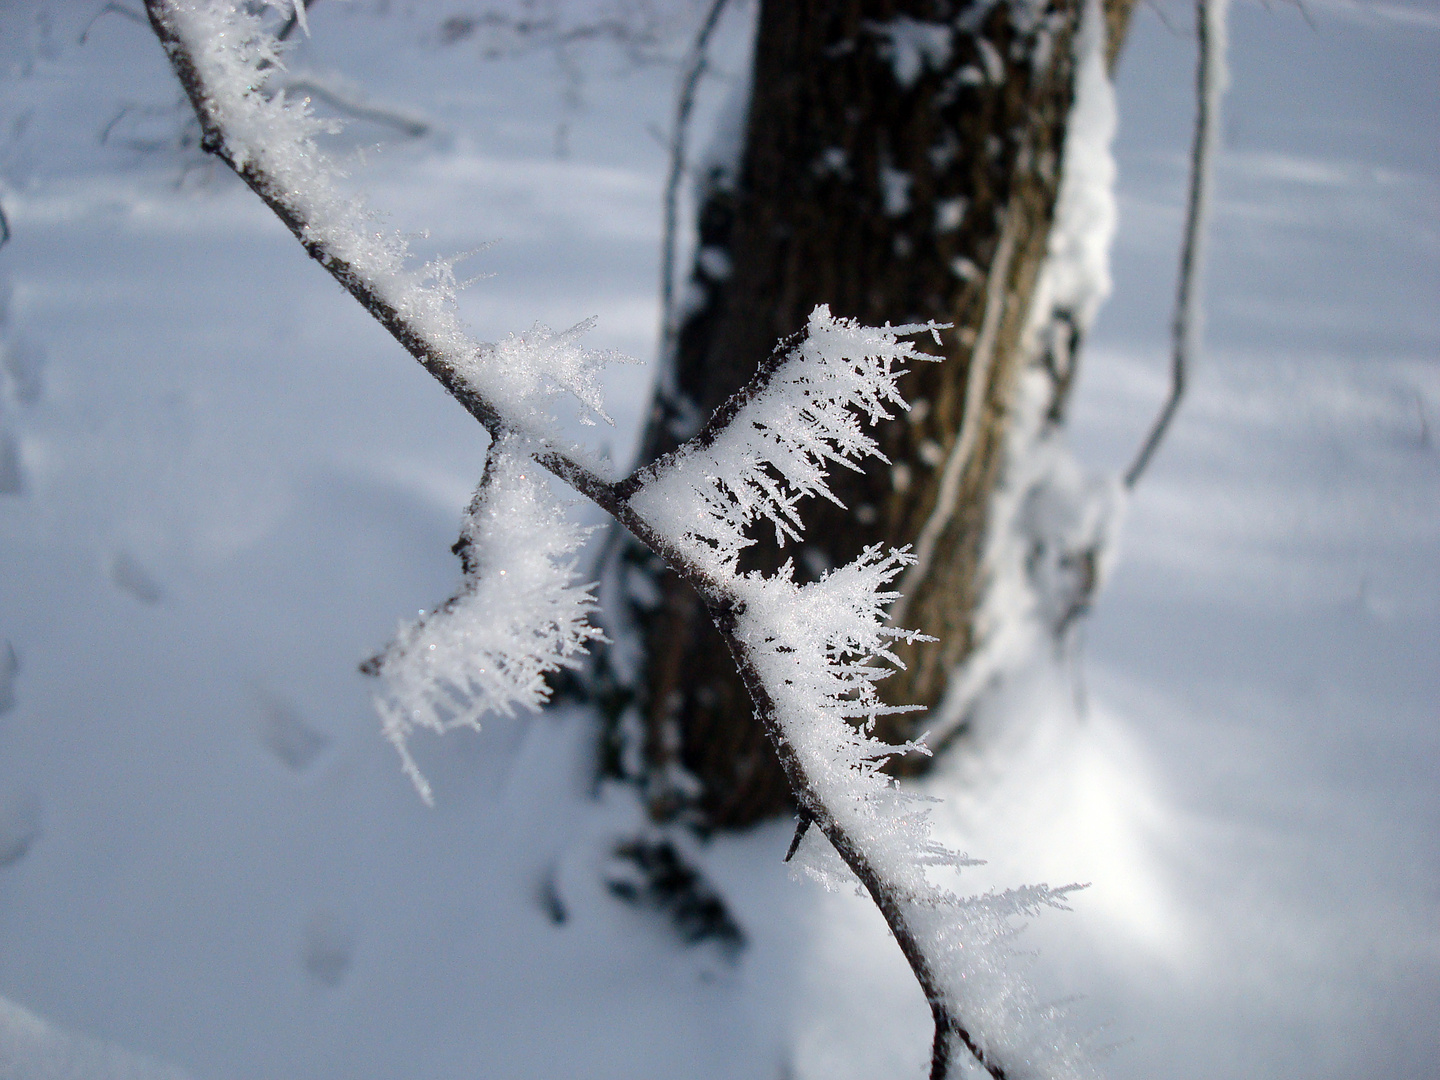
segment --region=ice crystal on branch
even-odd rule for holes
[[[548,490],[538,467],[506,446],[492,446],[485,475],[465,518],[458,548],[466,577],[460,592],[433,612],[401,627],[394,643],[366,668],[382,676],[385,685],[375,698],[386,736],[400,752],[405,770],[428,803],[431,792],[408,750],[407,738],[416,726],[440,732],[463,726],[478,729],[484,713],[514,714],[517,709],[536,710],[550,698],[545,674],[578,666],[588,642],[603,636],[588,620],[594,604],[590,586],[577,584],[576,554],[589,530],[573,524]]]
[[[876,766],[897,750],[868,735],[878,715],[911,710],[882,704],[874,685],[899,663],[887,646],[892,639],[916,640],[920,635],[887,625],[883,609],[897,594],[881,591],[911,559],[908,553],[873,545],[853,562],[830,572],[812,584],[796,586],[789,563],[775,576],[746,575],[738,589],[745,602],[736,633],[752,654],[773,700],[787,741],[808,757],[815,751],[811,778],[818,783],[824,775],[838,778],[847,796],[886,782],[875,773]]]
[[[283,18],[304,9],[299,0],[236,5],[222,0],[178,0],[151,7],[177,70],[191,69],[207,147],[216,151],[276,210],[316,258],[379,318],[405,327],[408,348],[460,389],[478,398],[499,423],[543,442],[561,446],[554,411],[563,395],[573,397],[583,423],[606,420],[595,376],[619,355],[581,348],[576,341],[593,319],[557,335],[542,327],[496,345],[474,342],[457,314],[455,276],[446,260],[414,266],[405,237],[382,224],[381,216],[339,185],[344,176],[320,149],[315,139],[336,130],[334,123],[314,117],[308,97],[294,97],[278,86],[288,48],[269,28],[273,11]]]
[[[612,362],[632,362],[629,358],[613,351],[584,349],[579,343],[580,337],[595,326],[597,319],[589,318],[562,332],[556,332],[537,322],[529,332],[518,335],[512,334],[494,346],[494,360],[507,373],[524,398],[544,399],[568,390],[590,413],[581,415],[581,423],[591,426],[594,422],[590,414],[613,426],[613,421],[604,410],[602,395],[595,379],[602,368]]]
[[[1082,1050],[1065,1032],[1060,1011],[1041,1005],[1017,967],[1011,944],[1015,919],[1063,904],[1075,885],[1057,889],[1041,885],[963,898],[933,878],[934,871],[975,864],[934,837],[927,807],[881,770],[889,756],[921,748],[885,744],[871,734],[876,716],[903,709],[881,703],[875,685],[898,662],[888,646],[895,639],[915,640],[919,635],[890,625],[884,611],[897,595],[886,588],[913,558],[905,550],[882,551],[878,545],[866,549],[858,559],[805,586],[795,585],[789,563],[775,576],[745,575],[734,586],[741,603],[734,634],[769,699],[772,723],[804,779],[801,815],[828,820],[848,865],[865,864],[872,876],[863,883],[889,911],[890,928],[914,944],[929,970],[927,989],[952,1018],[964,1018],[964,1031],[981,1062],[1007,1061],[1006,1075],[1078,1079],[1095,1075]],[[838,884],[834,870],[812,844],[801,865],[829,888]]]
[[[879,328],[862,327],[850,319],[834,317],[824,304],[811,312],[804,338],[775,369],[732,400],[733,414],[714,436],[688,445],[659,463],[629,504],[699,566],[719,578],[734,574],[740,550],[754,542],[745,535],[750,525],[763,520],[773,524],[778,542],[798,538],[802,527],[797,505],[811,494],[836,501],[825,479],[831,463],[854,469],[868,455],[880,456],[876,443],[863,429],[858,413],[871,423],[892,417],[891,407],[907,408],[896,388],[908,362],[930,358],[901,337],[927,331],[937,336],[942,324],[931,323]]]
[[[887,758],[924,747],[889,745],[872,735],[877,716],[905,709],[882,703],[875,684],[899,663],[889,644],[920,637],[889,622],[885,610],[898,595],[888,587],[914,559],[908,551],[869,547],[854,561],[807,585],[796,584],[789,562],[773,575],[737,573],[738,556],[756,522],[771,522],[779,540],[798,538],[803,528],[797,504],[808,495],[834,498],[827,481],[831,466],[855,467],[878,447],[862,427],[905,407],[896,387],[906,363],[924,356],[900,336],[941,329],[933,324],[873,329],[840,319],[821,306],[811,316],[805,337],[768,373],[730,403],[707,433],[656,466],[629,502],[678,552],[725,588],[733,614],[732,641],[779,748],[799,804],[803,826],[814,820],[883,911],[943,1021],[942,1036],[965,1046],[993,1075],[1081,1078],[1092,1074],[1083,1053],[1017,972],[1011,944],[1015,918],[1063,904],[1069,890],[1040,886],[964,898],[931,876],[974,863],[934,837],[927,807],[881,770]],[[805,861],[828,886],[835,877],[816,865],[813,843]]]

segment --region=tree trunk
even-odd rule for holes
[[[890,465],[834,478],[843,509],[822,500],[805,505],[806,540],[782,550],[767,536],[747,552],[746,568],[772,570],[789,557],[800,579],[812,579],[875,544],[914,545],[922,561],[910,574],[900,623],[939,639],[899,649],[907,667],[881,685],[891,702],[934,706],[951,672],[974,648],[987,508],[1000,475],[1010,398],[1022,360],[1021,344],[1054,214],[1066,125],[1074,93],[1075,48],[1083,0],[761,0],[745,146],[735,172],[702,177],[698,251],[690,283],[691,298],[654,403],[642,453],[647,461],[679,445],[784,341],[796,335],[817,303],[864,323],[949,322],[940,346],[922,345],[944,360],[912,371],[902,389],[913,410],[876,431]],[[644,648],[629,691],[613,699],[609,769],[641,783],[656,820],[683,819],[704,827],[741,827],[786,809],[785,781],[726,652],[695,595],[629,547],[622,565]],[[1105,0],[1111,62],[1134,0]],[[902,714],[889,725],[892,738],[912,735],[911,721]],[[1070,364],[1056,381],[1057,404],[1069,382]]]

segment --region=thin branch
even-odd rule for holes
[[[820,798],[796,751],[783,736],[775,702],[750,652],[734,633],[738,613],[731,608],[711,606],[711,617],[730,650],[800,808],[802,829],[812,821],[869,893],[886,922],[929,1003],[935,1027],[930,1080],[946,1080],[949,1072],[951,1037],[958,1039],[994,1080],[1005,1080],[1007,1071],[987,1055],[970,1034],[968,1027],[951,1007],[943,983],[922,948],[917,930],[912,926],[905,909],[907,898],[878,871],[863,849]]]
[[[802,812],[797,817],[796,829],[782,861],[789,863],[798,850],[813,821],[808,814]]]
[[[560,58],[573,46],[602,42],[616,45],[635,64],[653,63],[661,58],[658,51],[663,43],[663,29],[655,24],[636,26],[623,17],[612,17],[566,26],[557,18],[514,18],[490,9],[479,15],[456,15],[444,20],[439,27],[439,43],[447,47],[465,40],[479,31],[500,32],[509,35],[516,43],[496,42],[482,48],[481,55],[486,60],[521,57],[542,49],[550,49]]]
[[[429,133],[431,125],[427,119],[392,108],[368,103],[315,75],[305,75],[289,79],[283,83],[285,90],[307,93],[355,119],[393,128],[408,138],[421,138]]]
[[[1155,0],[1145,0],[1146,4],[1160,20],[1170,33],[1179,38],[1185,38],[1189,36],[1172,22],[1169,16],[1161,5]]]
[[[687,168],[687,146],[690,122],[699,85],[707,69],[709,41],[729,0],[714,0],[692,46],[681,81],[670,145],[669,166],[664,198],[663,235],[661,254],[662,363],[668,363],[678,329],[674,298],[674,274],[678,226],[678,200],[680,185]]]
[[[509,429],[498,407],[464,382],[445,353],[377,291],[373,284],[348,261],[331,251],[325,238],[312,231],[302,207],[255,160],[238,163],[226,148],[224,133],[215,116],[213,103],[187,47],[170,22],[166,0],[146,0],[152,26],[166,50],[178,78],[195,111],[202,130],[201,148],[221,159],[268,206],[300,242],[310,256],[318,262],[432,374],[493,436]]]
[[[6,243],[8,243],[12,236],[11,229],[7,218],[4,212],[3,205],[0,205],[0,248],[3,248]]]
[[[1169,395],[1124,478],[1125,487],[1133,488],[1140,479],[1173,420],[1185,391],[1190,360],[1198,349],[1202,316],[1200,279],[1203,271],[1205,236],[1213,185],[1213,164],[1219,137],[1219,114],[1225,84],[1226,16],[1229,0],[1197,0],[1196,19],[1198,44],[1196,121],[1192,152],[1186,223],[1180,262],[1175,310],[1172,325],[1171,387]]]
[[[87,43],[90,33],[98,21],[106,14],[116,14],[142,26],[146,26],[146,20],[144,15],[122,4],[114,2],[108,2],[99,9],[85,26],[78,38],[78,44],[83,45]]]
[[[325,238],[312,230],[300,205],[252,159],[238,164],[225,148],[224,134],[216,120],[209,91],[202,83],[192,56],[169,19],[169,0],[145,0],[151,22],[194,109],[202,129],[202,148],[218,157],[271,209],[307,252],[379,322],[494,438],[513,430],[498,406],[466,383],[445,352],[377,290],[372,282],[329,248]],[[534,453],[536,462],[597,504],[675,568],[706,598],[720,595],[721,585],[687,564],[671,544],[629,507],[620,493],[620,485],[610,483],[559,450],[547,449]]]
[[[312,230],[299,204],[252,159],[238,164],[225,148],[224,133],[217,122],[208,90],[203,84],[192,56],[168,17],[169,0],[145,0],[151,23],[203,128],[201,147],[219,158],[270,208],[310,255],[376,319],[494,438],[513,430],[499,407],[465,382],[442,349],[377,290],[372,282],[329,248],[324,237]],[[626,502],[635,487],[634,477],[613,484],[561,451],[549,448],[534,452],[533,460],[603,509],[672,567],[710,603],[730,598],[728,588],[692,564]],[[755,392],[749,386],[739,396]]]
[[[1310,12],[1304,0],[1291,0],[1304,20],[1312,31],[1318,30],[1318,24]]]
[[[561,451],[543,447],[529,451],[536,462],[608,512],[699,592],[732,654],[768,736],[777,753],[804,821],[812,821],[871,895],[926,996],[935,1025],[931,1080],[947,1080],[954,1043],[964,1046],[994,1080],[1005,1080],[1007,1073],[976,1040],[951,999],[935,962],[925,954],[922,931],[912,916],[928,902],[886,877],[869,855],[863,842],[827,804],[796,747],[786,736],[777,702],[763,676],[758,655],[737,632],[748,603],[737,579],[720,578],[699,566],[632,506],[631,499],[646,472],[613,484]],[[202,148],[219,157],[262,199],[315,259],[497,439],[516,430],[498,405],[466,382],[444,349],[406,312],[398,309],[364,273],[334,251],[325,236],[307,220],[303,199],[288,191],[251,155],[240,161],[228,151],[210,88],[203,84],[194,56],[173,23],[171,0],[145,0],[150,20],[198,117],[203,133]],[[731,418],[775,375],[771,364],[719,416]],[[711,16],[716,19],[722,3],[717,0]],[[994,268],[997,277],[1005,276],[1003,266]],[[686,448],[702,446],[699,438]]]

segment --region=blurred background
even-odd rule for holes
[[[615,846],[654,816],[632,785],[598,779],[594,710],[577,704],[415,745],[439,805],[423,806],[383,741],[358,664],[459,581],[450,545],[486,452],[481,429],[304,255],[258,201],[197,149],[186,107],[137,5],[0,0],[0,431],[0,1077],[70,1077],[907,1077],[923,1075],[930,1039],[925,1004],[869,901],[793,879],[781,862],[792,822],[671,838],[724,902],[741,936],[686,943],[661,913],[619,901],[608,884]],[[1018,940],[1045,995],[1069,1005],[1113,1078],[1434,1076],[1440,1041],[1440,461],[1440,10],[1423,3],[1235,1],[1206,285],[1206,340],[1175,424],[1127,504],[1110,572],[1082,621],[988,698],[988,738],[920,779],[947,837],[980,859],[972,888],[1087,881],[1071,912],[1046,914]],[[349,125],[335,140],[352,180],[425,257],[472,250],[460,308],[480,339],[599,316],[588,340],[645,362],[614,369],[605,395],[615,428],[582,435],[623,463],[637,452],[654,379],[669,135],[685,58],[709,4],[479,4],[320,0],[295,44],[290,78]],[[1167,391],[1169,332],[1193,126],[1194,12],[1173,0],[1138,5],[1116,70],[1118,209],[1110,296],[1085,342],[1064,431],[1079,468],[1101,479],[1125,469]],[[755,8],[735,0],[716,27],[690,133],[697,154],[724,130],[725,104],[748,77]],[[694,197],[679,212],[681,266],[695,245]]]

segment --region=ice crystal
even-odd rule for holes
[[[314,116],[308,98],[288,94],[281,86],[287,49],[268,28],[267,9],[285,16],[304,10],[299,0],[237,5],[223,0],[175,0],[163,16],[193,61],[204,95],[204,108],[222,139],[221,151],[241,174],[253,178],[267,198],[283,206],[299,224],[303,239],[333,271],[357,281],[401,316],[427,352],[453,371],[461,382],[497,411],[504,423],[542,441],[559,442],[554,410],[566,393],[579,404],[581,422],[607,421],[596,382],[597,373],[618,357],[615,353],[582,349],[576,340],[589,321],[559,335],[541,327],[495,345],[473,341],[458,316],[454,275],[445,261],[414,266],[405,237],[382,224],[381,216],[339,186],[344,176],[318,147],[317,137],[335,130],[333,123]]]
[[[578,666],[588,643],[602,635],[588,620],[594,604],[590,586],[577,584],[576,554],[588,530],[573,524],[548,489],[538,467],[508,446],[492,446],[485,476],[466,515],[459,545],[466,571],[462,591],[434,611],[401,627],[396,639],[374,664],[385,683],[375,698],[385,734],[400,752],[405,770],[428,803],[431,792],[407,748],[407,737],[418,726],[441,733],[462,725],[478,729],[485,713],[514,714],[517,709],[537,710],[551,696],[546,674]]]
[[[836,500],[825,479],[832,463],[855,469],[866,456],[883,456],[860,422],[861,414],[871,423],[892,417],[891,408],[906,408],[896,386],[909,361],[928,358],[902,337],[928,331],[938,336],[938,323],[872,328],[833,315],[823,304],[811,313],[804,337],[762,383],[745,391],[728,423],[713,438],[691,445],[662,461],[630,501],[632,506],[700,567],[720,578],[734,574],[740,550],[754,542],[745,533],[758,520],[772,523],[779,543],[798,538],[802,527],[798,505],[808,495]]]

